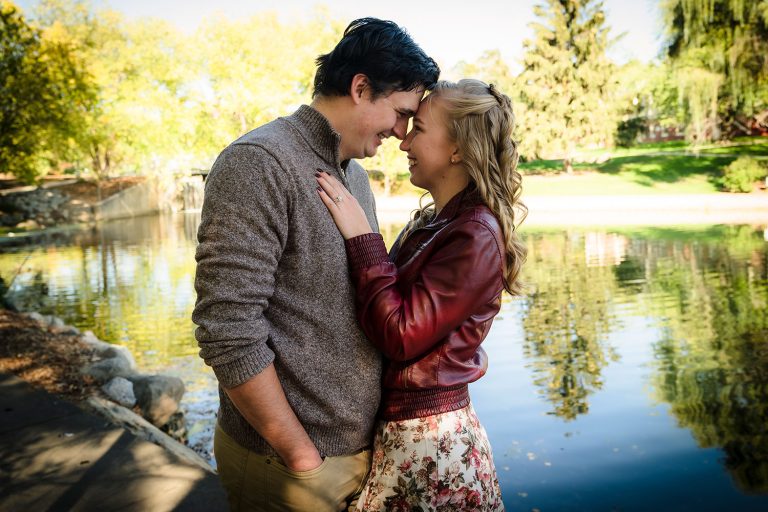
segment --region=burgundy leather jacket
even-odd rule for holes
[[[399,238],[388,257],[381,235],[372,233],[347,240],[347,252],[355,286],[358,319],[368,338],[388,359],[384,371],[381,415],[384,420],[400,420],[456,410],[469,404],[467,385],[483,376],[487,368],[487,355],[480,346],[500,308],[503,285],[504,247],[501,228],[495,216],[482,202],[475,188],[471,186],[453,197],[432,222],[411,233],[402,244]]]

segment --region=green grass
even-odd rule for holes
[[[682,179],[674,183],[659,183],[652,186],[645,185],[621,175],[602,174],[597,172],[571,176],[526,176],[523,180],[524,195],[559,195],[563,196],[582,195],[611,195],[698,194],[716,193],[720,190],[705,176],[693,176]]]
[[[532,195],[584,195],[589,194],[608,195],[663,194],[700,194],[715,193],[720,190],[717,181],[722,167],[730,163],[736,157],[728,155],[720,157],[704,157],[669,155],[659,156],[630,156],[614,158],[602,164],[579,164],[574,167],[576,172],[573,176],[561,175],[526,176],[524,180],[525,193]],[[540,168],[550,169],[559,164],[559,161],[545,161]]]
[[[751,144],[738,146],[724,147],[709,149],[702,151],[707,153],[740,156],[744,156],[746,155],[758,157],[764,157],[768,156],[768,143],[762,144]]]
[[[594,149],[581,149],[577,151],[578,159],[595,161],[596,159],[646,155],[650,153],[659,153],[670,152],[677,153],[684,152],[692,154],[700,153],[711,154],[768,156],[768,137],[755,137],[737,137],[732,140],[709,144],[696,147],[683,140],[641,144],[627,148],[618,147],[607,149],[602,148]]]
[[[721,191],[718,180],[722,175],[722,169],[739,156],[749,155],[762,160],[768,159],[768,137],[742,137],[728,143],[733,145],[711,145],[698,148],[698,155],[684,140],[641,145],[637,147],[613,149],[609,152],[597,150],[581,152],[580,156],[585,160],[592,159],[599,163],[574,163],[574,176],[562,175],[562,160],[539,160],[521,163],[518,167],[525,176],[524,183],[525,193],[532,195],[578,195],[595,194],[599,195],[672,194],[707,194]]]

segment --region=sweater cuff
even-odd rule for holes
[[[346,251],[351,270],[356,270],[389,261],[388,253],[381,234],[377,233],[369,233],[351,238],[345,241]]]
[[[247,353],[242,357],[221,365],[211,366],[222,387],[229,389],[233,388],[249,380],[254,376],[260,373],[274,361],[274,353],[264,345],[262,349]]]

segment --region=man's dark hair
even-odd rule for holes
[[[313,96],[344,96],[350,94],[349,88],[353,77],[360,72],[368,77],[373,98],[397,91],[411,91],[421,86],[428,90],[432,88],[438,79],[440,71],[438,66],[412,39],[406,31],[393,22],[374,18],[361,18],[350,23],[336,47],[329,53],[319,56],[316,61],[318,68],[315,76]]]

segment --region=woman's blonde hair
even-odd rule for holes
[[[458,146],[463,164],[486,206],[495,214],[501,225],[505,247],[506,261],[504,288],[513,295],[521,294],[522,286],[518,278],[527,253],[526,248],[517,236],[516,230],[527,214],[527,207],[520,201],[522,177],[517,170],[518,157],[517,144],[511,139],[515,121],[511,100],[492,85],[473,79],[464,79],[457,82],[439,81],[426,100],[439,97],[447,114],[449,135]],[[405,238],[413,230],[427,223],[434,215],[434,208],[431,202],[417,211],[402,237]]]

